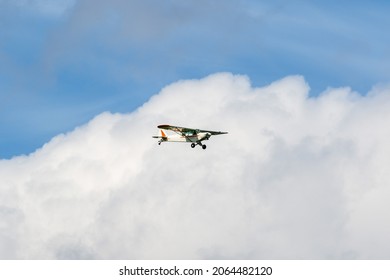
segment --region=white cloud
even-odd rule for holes
[[[103,113],[85,125],[65,135],[59,135],[33,154],[0,161],[0,258],[52,259],[57,258],[151,259],[178,258],[265,258],[270,259],[389,258],[390,246],[387,241],[390,231],[388,198],[390,194],[389,149],[390,94],[388,88],[375,89],[366,96],[359,95],[347,88],[329,89],[317,98],[308,97],[309,88],[303,78],[298,76],[288,77],[263,88],[253,88],[247,77],[221,73],[198,80],[179,81],[165,88],[135,112],[128,114]],[[229,131],[229,135],[217,136],[208,141],[208,150],[192,149],[186,144],[163,143],[160,147],[150,136],[158,132],[155,126],[162,123]]]

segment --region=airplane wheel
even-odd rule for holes
[[[205,149],[208,147],[204,144],[203,146],[202,144],[202,148]]]
[[[161,145],[161,142],[159,142],[158,145]]]
[[[193,142],[191,145],[191,148],[194,148],[195,146],[195,144]]]

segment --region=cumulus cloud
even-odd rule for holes
[[[302,76],[290,76],[261,88],[252,87],[248,78],[220,72],[200,80],[179,81],[166,87],[141,107],[129,114],[102,113],[86,124],[66,134],[57,136],[33,154],[0,161],[0,259],[180,259],[344,259],[389,258],[390,246],[388,242],[390,231],[388,198],[390,194],[389,147],[390,96],[388,88],[376,88],[363,97],[348,88],[329,89],[318,97],[309,97],[309,87]],[[157,131],[156,126],[161,123],[228,131],[228,135],[216,136],[209,141],[207,150],[191,149],[187,144],[163,143],[160,147],[152,137]]]

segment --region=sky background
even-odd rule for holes
[[[0,157],[5,158],[33,152],[57,134],[70,131],[104,111],[125,113],[133,111],[168,84],[183,79],[198,79],[217,72],[228,72],[247,75],[255,86],[262,86],[288,75],[303,75],[310,85],[310,95],[316,96],[330,87],[348,86],[364,96],[373,86],[389,82],[390,35],[387,31],[389,3],[385,1],[223,1],[140,1],[36,0],[0,0],[0,128],[2,136],[0,140]]]
[[[0,259],[390,259],[390,145],[390,109],[388,7],[388,2],[284,1],[89,1],[0,0],[0,128]],[[226,131],[230,134],[211,137],[206,150],[179,143],[164,143],[159,146],[151,136],[158,133],[156,126],[163,123],[205,129]]]

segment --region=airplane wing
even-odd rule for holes
[[[228,132],[215,131],[205,130],[198,130],[198,132],[202,132],[209,133],[212,135],[228,134]]]
[[[200,132],[203,133],[209,133],[212,135],[227,134],[227,132],[215,131],[205,130],[189,128],[176,126],[166,125],[159,125],[158,128],[168,130],[170,130],[182,135],[184,135],[187,133],[196,134]]]
[[[170,130],[182,135],[184,135],[186,133],[196,133],[199,131],[196,129],[194,129],[182,127],[177,126],[165,125],[159,125],[158,128],[168,130]]]

